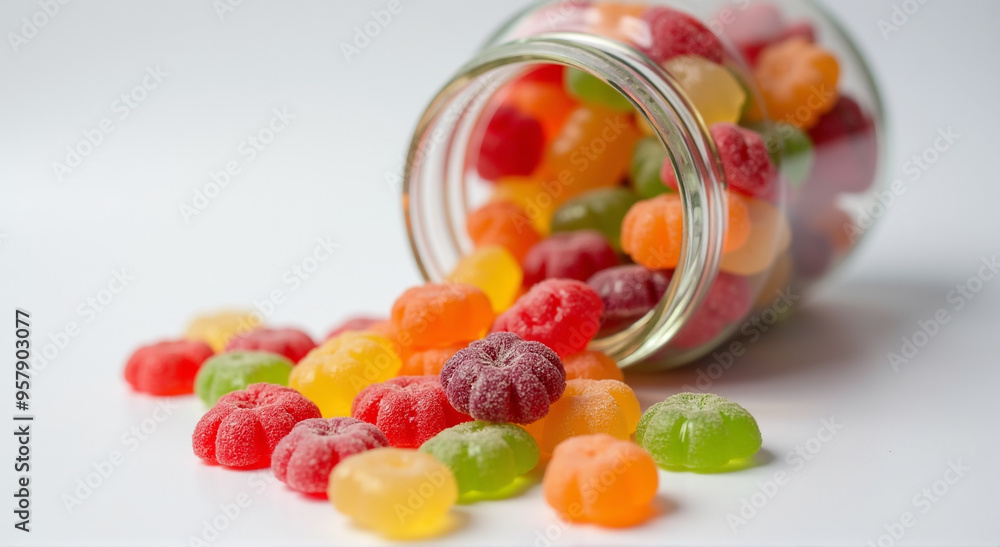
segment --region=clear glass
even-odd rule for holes
[[[592,169],[561,178],[571,169],[556,170],[559,142],[574,142],[565,117],[546,140],[544,156],[530,174],[491,181],[477,165],[489,125],[519,84],[542,73],[540,67],[563,65],[563,78],[588,72],[628,100],[612,115],[652,141],[658,140],[676,181],[676,194],[665,199],[681,204],[683,225],[679,251],[668,265],[671,280],[658,304],[614,329],[605,328],[589,347],[606,352],[624,367],[661,368],[681,365],[707,353],[738,331],[772,325],[788,314],[789,305],[843,261],[866,230],[856,224],[862,210],[875,200],[883,133],[882,106],[870,71],[852,42],[832,17],[811,2],[787,0],[763,2],[739,0],[627,3],[564,1],[540,3],[511,20],[434,98],[417,125],[406,163],[403,203],[411,245],[423,276],[432,282],[446,279],[460,259],[476,247],[465,226],[469,215],[501,194],[522,207],[540,233],[551,228],[551,214],[588,191],[608,187],[636,188],[635,175],[589,181],[587,175],[600,172],[627,145],[608,137],[593,156]],[[748,195],[737,180],[727,180],[726,149],[721,151],[711,129],[727,119],[762,136],[776,172],[767,195]],[[679,11],[693,17],[717,37],[722,50],[706,49],[713,61],[688,53],[679,56],[660,46],[662,33]],[[799,58],[824,59],[832,54],[839,70],[833,94],[821,85],[788,100],[786,90],[796,86],[794,64]],[[734,202],[746,203],[751,234],[740,249],[729,249]],[[735,114],[719,91],[737,81],[745,100]],[[726,292],[735,278],[742,299],[753,305],[730,306]],[[656,270],[655,260],[633,251],[633,260]],[[546,105],[540,114],[546,122],[554,110]],[[699,87],[699,78],[714,78],[710,87]],[[633,158],[638,152],[634,141],[626,154]],[[583,99],[572,108],[591,108]]]

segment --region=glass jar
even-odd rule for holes
[[[532,230],[544,236],[549,230],[573,229],[572,217],[605,219],[614,206],[590,199],[609,187],[629,190],[640,205],[627,205],[621,237],[613,227],[603,232],[625,256],[653,274],[640,289],[662,284],[662,297],[612,329],[606,324],[589,346],[613,357],[623,367],[664,368],[683,364],[706,354],[736,333],[762,332],[784,317],[806,289],[825,277],[851,252],[868,226],[859,226],[860,213],[875,200],[883,132],[882,104],[870,71],[851,39],[829,14],[812,2],[791,0],[733,0],[626,3],[563,1],[538,3],[509,22],[434,98],[418,123],[406,161],[403,203],[411,245],[422,274],[430,281],[446,280],[458,262],[478,245],[466,230],[467,217],[485,203],[508,200],[523,210]],[[682,230],[670,223],[671,211],[680,211]]]

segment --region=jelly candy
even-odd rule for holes
[[[527,424],[538,420],[547,413],[550,405],[560,397],[565,386],[565,372],[558,355],[542,343],[522,340],[518,335],[507,332],[496,332],[458,352],[448,360],[441,373],[440,380],[450,402],[459,412],[467,414],[478,420]]]
[[[656,62],[661,63],[679,56],[696,55],[715,63],[722,63],[724,50],[722,44],[712,31],[695,18],[687,14],[665,6],[653,6],[646,10],[642,18],[648,25],[652,44],[647,46],[639,44],[641,50]]]
[[[599,330],[603,304],[595,291],[583,282],[564,279],[550,279],[535,285],[510,308],[496,319],[492,328],[493,332],[510,331],[527,340],[538,341],[553,349],[561,357],[582,351]]]
[[[711,126],[710,130],[718,150],[728,187],[751,197],[768,198],[773,196],[775,191],[776,172],[766,145],[760,134],[733,124],[725,123],[718,123]]]
[[[603,1],[594,4],[585,12],[584,20],[588,25],[589,32],[610,38],[628,42],[635,42],[640,32],[639,27],[643,26],[640,18],[646,8],[646,4]]]
[[[616,112],[628,113],[634,109],[628,98],[608,84],[597,77],[585,71],[574,68],[567,68],[565,72],[565,88],[570,94],[583,103],[600,107]]]
[[[616,361],[604,353],[597,351],[584,351],[565,357],[563,361],[567,380],[578,379],[604,380],[606,379],[624,381],[624,376]]]
[[[719,271],[700,307],[671,342],[674,347],[685,349],[698,347],[709,342],[722,333],[728,325],[740,320],[751,310],[753,299],[752,285],[747,278]]]
[[[667,289],[673,274],[672,270],[652,270],[640,265],[623,265],[599,272],[588,280],[588,284],[598,293],[604,305],[603,328],[615,330],[632,323],[645,315],[659,303]]]
[[[324,418],[350,416],[353,399],[368,385],[388,380],[397,374],[402,364],[390,341],[382,336],[367,332],[347,332],[326,342],[312,351],[294,368],[289,379],[289,386],[296,389],[318,405]]]
[[[486,333],[493,321],[494,315],[490,301],[483,291],[471,285],[455,283],[428,284],[408,289],[394,303],[390,318],[399,331],[400,340],[410,341],[409,345],[415,348],[444,347],[460,341],[478,339]]]
[[[742,84],[728,68],[696,56],[680,56],[667,61],[663,66],[679,83],[706,124],[710,125],[721,122],[735,123],[740,120],[748,95]]]
[[[815,155],[812,142],[807,133],[792,125],[781,122],[768,126],[764,124],[753,124],[750,128],[762,135],[772,160],[772,164],[780,166],[780,172],[789,183],[796,187],[801,186],[807,179],[811,173]]]
[[[206,405],[213,405],[225,394],[246,388],[249,384],[266,383],[286,386],[294,364],[284,356],[264,351],[233,351],[217,355],[204,362],[195,379],[195,392]]]
[[[639,141],[635,148],[630,171],[630,181],[637,195],[643,199],[649,199],[673,190],[667,186],[660,174],[661,169],[665,169],[669,163],[667,159],[667,151],[657,137],[646,137]]]
[[[791,241],[791,229],[787,219],[780,209],[767,201],[750,198],[745,199],[752,229],[746,243],[736,251],[723,255],[720,265],[721,270],[737,275],[750,276],[763,272],[772,265],[776,257],[787,250]]]
[[[620,439],[628,439],[635,430],[641,414],[640,405],[633,391],[624,383],[614,380],[601,380],[575,379],[566,382],[566,388],[561,398],[552,405],[547,416],[537,422],[527,425],[526,429],[535,437],[543,456],[551,455],[556,446],[571,437],[596,433],[605,433]]]
[[[301,421],[320,417],[319,408],[293,389],[272,384],[259,383],[248,386],[245,390],[235,391],[223,396],[198,422],[193,433],[192,442],[195,455],[209,463],[238,468],[268,467],[273,452],[278,443]]]
[[[605,237],[599,232],[592,229],[555,234],[535,245],[525,257],[523,282],[525,287],[529,287],[549,278],[563,278],[585,281],[597,272],[620,264],[620,259]]]
[[[422,445],[420,451],[430,454],[447,466],[455,476],[460,495],[472,492],[494,492],[507,486],[517,478],[533,469],[539,461],[539,454],[536,442],[526,430],[513,424],[473,421],[445,429]]]
[[[177,340],[160,342],[140,347],[131,355],[126,364],[124,374],[125,378],[135,391],[161,396],[180,395],[193,393],[195,378],[204,361],[214,354],[211,348],[204,342],[196,340]]]
[[[383,318],[379,318],[360,316],[352,317],[344,321],[330,331],[324,340],[331,339],[347,331],[366,331],[376,323],[386,322],[387,320]]]
[[[513,255],[502,246],[487,246],[478,249],[462,257],[448,278],[450,282],[467,284],[475,286],[482,290],[490,300],[494,312],[499,313],[507,309],[513,303],[521,288],[523,277],[521,267]]]
[[[815,162],[809,181],[809,185],[823,186],[845,192],[861,192],[866,190],[873,184],[876,175],[878,159],[878,141],[874,121],[864,112],[856,101],[849,97],[844,96],[839,99],[830,112],[821,117],[809,133],[815,148]]]
[[[201,340],[209,344],[215,352],[222,352],[231,337],[248,333],[261,325],[260,317],[252,312],[232,311],[223,311],[217,313],[198,316],[187,327],[184,337],[190,340]]]
[[[446,515],[457,500],[458,488],[454,475],[446,466],[430,455],[416,450],[387,447],[370,450],[348,457],[334,468],[329,480],[328,495],[334,507],[361,525],[391,538],[423,537],[447,529]]]
[[[654,513],[652,504],[658,489],[658,473],[656,465],[651,455],[634,443],[604,434],[576,436],[557,446],[551,461],[547,467],[543,481],[543,488],[546,502],[569,522],[589,522],[608,527],[623,527],[638,524],[647,519]]]
[[[761,53],[754,71],[768,113],[773,120],[785,122],[807,130],[815,126],[821,116],[834,108],[837,100],[837,88],[840,74],[837,59],[832,53],[799,36],[767,47]]]
[[[245,335],[234,337],[227,344],[226,351],[242,350],[255,351],[264,351],[282,355],[288,359],[295,364],[317,345],[309,335],[300,330],[291,328],[274,329],[268,328],[258,328]]]
[[[417,448],[426,441],[446,428],[471,420],[469,416],[460,413],[452,407],[438,378],[431,376],[400,376],[381,383],[369,385],[354,399],[351,416],[374,425],[385,434],[391,445],[400,448]]]
[[[637,196],[625,188],[604,188],[584,193],[564,203],[555,213],[552,218],[552,232],[566,232],[582,230],[598,230],[615,250],[620,249],[620,237],[622,222],[629,209],[637,202]]]
[[[372,425],[357,419],[341,417],[328,419],[312,418],[298,422],[287,435],[277,445],[272,455],[271,467],[276,478],[285,483],[293,490],[308,494],[324,494],[327,489],[331,471],[341,461],[351,455],[371,449],[389,446],[389,442],[380,430]]]
[[[403,367],[399,371],[400,376],[438,376],[447,360],[458,351],[465,348],[469,342],[460,342],[449,346],[441,348],[432,348],[418,351],[411,353],[403,363]]]
[[[650,453],[660,466],[696,469],[714,469],[722,467],[732,460],[750,457],[761,448],[761,435],[756,420],[742,407],[720,396],[711,394],[680,393],[650,407],[642,416],[636,432],[636,442]]]
[[[527,176],[534,172],[541,160],[545,142],[545,133],[542,124],[535,118],[511,107],[501,105],[491,116],[482,136],[476,160],[476,167],[479,174],[484,180],[493,181],[506,176]]]
[[[493,201],[481,207],[469,215],[466,220],[466,228],[470,238],[477,247],[494,246],[501,246],[505,248],[520,262],[531,247],[541,239],[531,220],[520,206],[504,201]]]
[[[754,3],[740,10],[730,10],[728,24],[722,26],[721,31],[741,52],[744,58],[752,65],[756,64],[761,52],[767,47],[795,37],[800,37],[810,42],[815,42],[815,31],[809,22],[786,23],[780,11],[775,5],[768,3]],[[720,17],[725,16],[720,12]]]
[[[556,82],[544,80],[522,78],[513,83],[503,100],[519,110],[537,119],[542,125],[545,135],[550,139],[555,137],[560,131],[571,113],[580,104],[563,89],[563,67],[559,65],[548,65],[532,72],[551,72],[560,79]],[[548,70],[552,66],[557,70]]]

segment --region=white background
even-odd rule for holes
[[[139,442],[129,428],[151,425],[157,401],[130,393],[120,374],[126,358],[138,344],[178,334],[193,313],[229,306],[248,307],[278,288],[288,298],[271,315],[272,323],[301,325],[318,335],[353,312],[385,313],[397,293],[419,280],[404,239],[398,188],[390,183],[418,114],[434,91],[522,1],[404,1],[404,10],[349,63],[340,48],[383,2],[247,1],[220,20],[209,0],[162,2],[73,2],[15,53],[5,38],[40,8],[31,0],[8,0],[0,12],[0,282],[0,345],[6,383],[13,378],[13,318],[15,306],[31,311],[36,350],[76,323],[80,330],[33,378],[32,534],[12,529],[14,436],[0,434],[0,545],[79,543],[98,545],[184,544],[242,492],[253,501],[212,544],[374,544],[379,539],[350,525],[325,502],[305,499],[277,484],[255,488],[265,473],[240,473],[202,466],[191,453],[188,436],[204,408],[191,398],[176,399],[168,417]],[[744,404],[760,420],[765,460],[757,468],[728,474],[661,473],[661,516],[644,526],[614,533],[582,525],[562,530],[536,487],[520,498],[456,508],[457,530],[434,543],[545,545],[546,528],[557,544],[868,544],[909,511],[915,519],[897,544],[1000,544],[1000,402],[996,344],[1000,330],[1000,280],[993,280],[959,311],[947,293],[977,274],[982,259],[1000,251],[1000,195],[995,164],[1000,105],[1000,2],[930,0],[886,41],[876,23],[892,13],[889,0],[824,2],[844,21],[869,57],[884,89],[893,130],[889,173],[906,187],[838,280],[809,302],[793,324],[756,343],[710,389]],[[628,378],[646,406],[695,381],[708,362],[676,372]],[[233,159],[243,170],[200,215],[185,223],[177,209]],[[952,318],[910,362],[894,371],[886,358],[941,308]],[[107,116],[115,129],[75,171],[58,180],[51,167]],[[273,108],[285,108],[295,118],[252,163],[238,152],[239,144],[268,123]],[[317,238],[330,236],[340,247],[315,273],[294,290],[282,274],[311,254]],[[961,137],[918,181],[903,172],[909,157],[922,152],[948,127]],[[747,523],[733,531],[726,519],[780,471],[790,478]],[[111,105],[156,66],[169,75],[123,120]],[[116,449],[124,461],[71,512],[63,500]],[[843,426],[801,468],[787,456],[816,435],[825,418]],[[925,505],[913,497],[943,477],[951,460],[970,468],[937,502]],[[81,311],[122,270],[135,279],[99,312],[88,316]],[[12,385],[0,389],[0,420],[13,414]]]

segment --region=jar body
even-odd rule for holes
[[[404,201],[412,245],[425,276],[434,281],[446,279],[460,260],[485,242],[469,231],[469,219],[490,203],[514,204],[531,225],[524,229],[544,239],[557,232],[600,231],[633,269],[647,272],[637,288],[653,291],[643,304],[613,308],[593,345],[630,367],[661,368],[682,364],[707,353],[734,334],[758,335],[778,322],[809,287],[825,277],[848,255],[868,227],[859,225],[861,211],[874,199],[883,129],[879,95],[864,61],[833,19],[811,3],[788,0],[750,3],[736,0],[620,3],[565,1],[541,3],[509,22],[436,98],[418,129],[408,159]],[[516,246],[508,246],[524,268],[526,286],[537,277]],[[588,280],[599,292],[618,282],[595,275]]]

